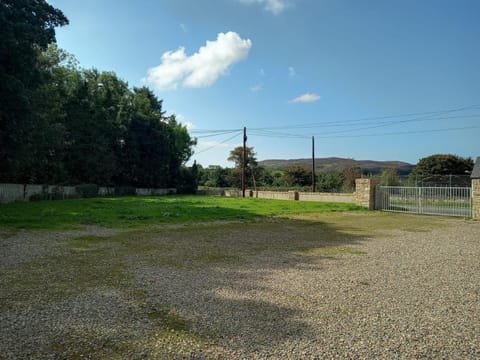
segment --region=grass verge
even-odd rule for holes
[[[324,212],[361,210],[362,208],[352,204],[285,201],[275,200],[243,198],[231,198],[207,196],[175,196],[157,197],[129,197],[82,199],[51,201],[26,202],[0,205],[0,227],[19,229],[66,229],[84,225],[94,225],[108,227],[138,227],[154,224],[180,224],[198,222],[225,221],[239,221],[252,220],[259,217],[271,217]]]

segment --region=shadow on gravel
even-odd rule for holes
[[[0,341],[13,347],[3,350],[17,358],[34,353],[58,358],[72,356],[102,357],[116,355],[126,358],[138,353],[147,357],[178,358],[200,358],[214,348],[213,354],[238,355],[275,348],[275,344],[308,336],[311,331],[307,321],[309,314],[302,310],[303,302],[314,301],[315,289],[305,287],[313,285],[307,281],[309,272],[322,271],[323,261],[335,261],[356,254],[355,247],[370,237],[354,228],[341,229],[324,222],[266,218],[250,222],[147,228],[110,235],[82,235],[56,243],[51,252],[39,251],[37,258],[30,253],[27,263],[19,261],[19,266],[0,266],[0,270],[5,276],[0,283],[0,293],[5,294],[4,304],[0,309],[0,322],[7,324],[0,332]],[[5,256],[22,256],[22,246],[36,246],[33,238],[22,245],[21,233],[1,241]],[[223,210],[228,219],[252,218],[248,212],[236,211],[235,216]],[[112,296],[84,296],[98,291],[115,294],[115,304],[110,304]],[[62,309],[78,309],[77,299],[82,299],[82,312],[55,309],[61,301]],[[35,330],[35,342],[29,340],[23,348],[17,345],[32,335],[31,324]],[[92,327],[86,346],[81,334]],[[29,323],[40,316],[42,325]],[[295,289],[285,288],[286,284],[294,284]]]
[[[318,302],[318,297],[307,278],[311,273],[321,271],[325,261],[345,260],[347,256],[356,256],[363,253],[354,247],[370,237],[352,229],[344,231],[326,223],[303,221],[281,220],[256,223],[234,224],[160,233],[149,235],[151,242],[161,244],[170,250],[158,257],[146,258],[136,264],[135,276],[139,285],[147,292],[148,298],[161,304],[168,304],[192,321],[192,328],[196,333],[217,337],[220,346],[231,356],[244,356],[253,351],[262,351],[267,353],[275,348],[275,344],[307,337],[312,331],[307,322],[309,314],[303,310],[305,302]]]

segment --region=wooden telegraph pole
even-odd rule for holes
[[[315,164],[315,143],[314,136],[312,136],[312,192],[315,192],[316,190],[316,181]]]
[[[242,174],[241,180],[242,190],[242,197],[245,198],[246,182],[246,167],[247,157],[246,144],[247,138],[246,131],[246,127],[244,127],[243,134],[243,145]]]

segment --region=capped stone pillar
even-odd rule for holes
[[[360,206],[365,207],[371,210],[375,210],[375,188],[379,183],[378,179],[366,178],[360,178],[355,180],[356,187],[355,196],[356,204]]]
[[[471,192],[472,190],[472,218],[480,221],[480,158],[478,156],[471,175],[472,187]]]

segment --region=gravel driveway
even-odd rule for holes
[[[395,224],[400,215],[382,215],[383,228],[369,228],[368,219],[380,215],[368,213],[358,216],[358,226],[353,231],[351,216],[346,227],[341,216],[323,219],[321,223],[311,224],[282,221],[277,224],[248,223],[232,226],[227,224],[199,229],[153,233],[149,236],[163,246],[163,253],[184,236],[208,237],[203,241],[222,241],[213,245],[231,247],[236,255],[211,257],[200,265],[195,263],[179,266],[159,262],[160,253],[131,253],[122,255],[129,277],[115,283],[85,288],[79,293],[69,293],[53,298],[31,294],[23,299],[8,280],[18,268],[30,261],[48,258],[44,242],[50,237],[50,252],[67,253],[64,244],[80,234],[72,232],[50,234],[20,233],[0,239],[1,300],[4,304],[0,308],[0,358],[83,358],[262,359],[387,358],[480,359],[480,222],[424,217],[419,222],[431,224],[425,228],[409,224],[409,220]],[[160,325],[151,309],[170,312],[170,331],[164,322]],[[98,233],[99,229],[86,229],[81,235]],[[416,225],[419,217],[406,216]],[[102,230],[102,237],[115,233]],[[253,251],[248,250],[259,244],[265,245]],[[142,291],[142,302],[134,293]]]

